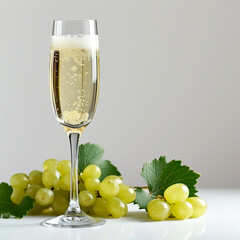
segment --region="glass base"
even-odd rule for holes
[[[106,222],[104,219],[98,218],[94,218],[90,216],[89,216],[83,212],[82,213],[78,213],[61,215],[57,217],[45,220],[45,221],[40,224],[47,227],[71,228],[76,228],[93,227],[102,225]]]

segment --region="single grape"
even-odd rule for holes
[[[126,203],[130,203],[134,201],[136,197],[136,191],[135,193],[134,189],[127,185],[121,184],[119,186],[119,191],[117,195],[117,197],[126,202]]]
[[[11,186],[15,189],[22,190],[26,188],[27,188],[29,181],[27,175],[23,173],[16,173],[18,174],[14,174],[10,179],[10,182]]]
[[[56,186],[66,191],[70,191],[70,184],[71,178],[70,173],[67,174],[62,176],[60,180],[58,185]]]
[[[30,185],[26,190],[26,196],[28,196],[33,199],[35,199],[35,196],[37,191],[42,188],[42,186],[36,185]]]
[[[84,169],[82,174],[81,176],[84,182],[87,178],[92,178],[96,179],[96,178],[98,179],[101,175],[101,169],[96,165],[90,164],[92,165],[89,165]]]
[[[14,189],[13,190],[13,191],[10,198],[11,198],[12,202],[18,205],[19,204],[20,204],[25,195],[26,192],[24,190]]]
[[[161,221],[166,219],[170,216],[171,212],[171,208],[169,204],[167,202],[160,199],[152,199],[148,204],[147,208],[149,216],[154,220]]]
[[[181,183],[177,183],[170,186],[164,191],[164,196],[168,203],[172,204],[182,200],[186,200],[188,198],[189,194],[189,190],[187,186]]]
[[[81,191],[79,194],[79,202],[81,206],[89,206],[93,205],[96,200],[96,198],[95,194],[87,190],[83,190],[85,191]]]
[[[186,219],[192,216],[193,212],[193,208],[191,204],[187,201],[183,200],[177,202],[172,205],[172,214],[178,219]]]
[[[67,198],[69,202],[70,196],[70,192],[65,190],[59,189],[55,190],[54,191],[54,196],[56,191],[58,193],[56,194],[61,194],[62,195],[66,198]]]
[[[54,199],[51,205],[52,208],[54,213],[57,215],[60,215],[65,213],[68,207],[69,203],[68,198],[67,199],[66,195],[62,194],[62,192],[58,190],[56,191],[54,191]]]
[[[87,190],[91,191],[95,192],[93,191],[99,190],[100,184],[100,183],[99,179],[87,178],[85,182],[85,186]]]
[[[36,203],[36,200],[33,205],[33,207],[28,213],[28,215],[37,215],[41,213],[45,208],[44,206],[41,206]]]
[[[109,212],[113,217],[118,218],[125,216],[127,212],[127,207],[126,203],[120,200],[119,198],[115,197],[114,198],[108,199],[107,202],[107,207]]]
[[[205,213],[207,209],[207,205],[205,201],[199,197],[191,197],[187,199],[188,203],[189,201],[193,207],[193,213],[191,217],[194,218],[200,217],[201,216]]]
[[[57,170],[63,175],[67,175],[66,174],[70,173],[71,167],[71,162],[68,160],[61,160],[63,161],[58,162],[57,166]]]
[[[39,204],[41,206],[46,206],[50,205],[53,201],[54,199],[54,195],[53,191],[47,188],[40,188],[42,189],[38,190],[35,196],[35,199],[38,205]]]
[[[120,184],[119,185],[123,183],[123,181],[122,177],[114,175],[110,175],[105,178],[106,179],[110,179],[116,181],[116,183]]]
[[[100,184],[99,191],[100,195],[104,198],[112,198],[116,196],[117,196],[117,195],[119,191],[119,186],[114,180],[110,179],[104,179]]]
[[[51,167],[44,170],[44,171],[42,175],[42,181],[44,186],[50,189],[56,187],[60,179],[61,175],[57,170],[56,168]]]
[[[30,172],[29,177],[29,184],[32,185],[38,185],[42,186],[43,185],[42,182],[42,172],[37,170],[34,170]]]
[[[108,216],[109,214],[108,207],[108,203],[106,199],[102,198],[97,198],[95,202],[92,207],[93,211],[96,215],[100,217],[104,217],[104,218]]]
[[[55,159],[46,159],[48,160],[44,161],[43,165],[43,169],[46,170],[48,168],[53,168],[51,167],[56,168],[59,161]]]

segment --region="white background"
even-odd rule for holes
[[[29,173],[32,169],[41,169],[42,162],[48,158],[66,159],[69,155],[69,145],[64,131],[55,120],[50,103],[48,80],[48,67],[52,19],[97,19],[99,27],[101,58],[101,82],[99,102],[95,118],[83,134],[82,143],[89,142],[101,145],[105,150],[105,158],[111,160],[121,171],[126,183],[133,185],[145,185],[140,175],[143,163],[163,155],[169,159],[182,159],[183,163],[202,174],[198,187],[239,187],[240,153],[240,73],[239,69],[240,49],[239,45],[240,1],[235,0],[123,0],[119,1],[105,0],[76,1],[50,0],[33,1],[21,0],[0,0],[0,122],[1,126],[0,149],[0,181],[8,181],[11,175],[17,172]]]

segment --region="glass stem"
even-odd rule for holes
[[[66,212],[66,214],[82,213],[80,212],[82,212],[80,208],[78,197],[78,146],[80,135],[79,133],[70,133],[69,136],[70,147],[71,155],[71,171],[70,190],[70,201],[69,206]]]

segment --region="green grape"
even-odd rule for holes
[[[58,162],[57,166],[57,170],[63,175],[65,175],[69,173],[70,173],[71,169],[71,162],[68,160],[63,160],[59,162]]]
[[[42,182],[42,172],[37,170],[34,170],[30,172],[29,177],[29,184],[32,185],[38,185],[42,186],[43,185]]]
[[[28,196],[33,199],[35,199],[35,196],[37,191],[42,188],[42,186],[36,185],[30,185],[26,190],[26,196]]]
[[[81,206],[89,206],[93,205],[96,200],[96,198],[95,194],[87,190],[83,190],[85,191],[81,191],[79,194],[79,202]]]
[[[91,216],[96,216],[94,212],[93,211],[92,206],[89,206],[89,209],[87,214]]]
[[[25,195],[26,192],[25,191],[21,189],[22,190],[17,189],[13,189],[13,191],[10,198],[11,198],[12,202],[18,205],[19,204],[20,204]]]
[[[15,189],[22,190],[26,188],[27,188],[29,181],[27,175],[22,173],[16,173],[18,174],[14,174],[10,179],[10,182],[11,186]]]
[[[104,198],[112,198],[116,196],[117,196],[117,195],[119,191],[119,186],[114,180],[110,179],[104,179],[100,184],[99,191],[100,195]]]
[[[69,202],[70,196],[70,192],[65,190],[59,189],[55,190],[54,191],[54,196],[56,191],[58,193],[56,194],[61,194],[62,195],[66,198],[67,198]]]
[[[106,199],[102,198],[97,198],[95,202],[92,207],[93,211],[97,216],[102,217],[107,217],[109,214],[108,207],[108,203]]]
[[[28,213],[28,215],[37,215],[41,213],[45,208],[44,206],[41,206],[36,203],[36,200],[33,205],[33,207]]]
[[[89,214],[90,214],[92,209],[91,210],[91,206],[84,206],[86,207],[82,206],[81,205],[81,209],[84,213]]]
[[[68,199],[66,195],[62,194],[62,191],[56,190],[58,191],[54,191],[54,199],[51,205],[52,208],[54,213],[57,215],[64,214],[66,211],[68,207],[69,203]]]
[[[154,220],[161,221],[166,219],[170,216],[171,212],[171,208],[169,204],[167,202],[160,199],[153,199],[148,203],[147,210],[150,217]]]
[[[117,197],[126,202],[126,203],[130,203],[134,201],[136,197],[136,191],[135,193],[134,189],[127,185],[121,184],[119,186],[119,191],[117,195]]]
[[[48,168],[56,168],[57,166],[59,161],[55,159],[46,159],[48,160],[44,161],[43,165],[43,169],[46,170]]]
[[[187,199],[188,203],[189,201],[193,208],[193,213],[191,217],[194,218],[200,217],[201,216],[205,213],[207,209],[207,205],[205,201],[199,197],[191,197]]]
[[[70,182],[71,178],[70,173],[67,174],[61,177],[60,181],[58,182],[57,187],[63,189],[61,190],[70,191]]]
[[[44,170],[44,171],[42,175],[42,181],[44,186],[50,189],[53,188],[57,187],[57,185],[60,179],[61,175],[57,170],[56,168],[51,167]]]
[[[50,205],[53,201],[54,199],[54,195],[53,191],[47,188],[40,188],[42,189],[38,190],[35,196],[35,201],[41,206],[46,206]]]
[[[84,182],[81,177],[81,175],[79,175],[78,178],[78,189],[79,191],[86,190]]]
[[[191,204],[191,203],[187,202],[189,201],[182,200],[180,201],[179,201],[172,205],[172,214],[178,219],[186,219],[192,216],[193,212],[193,208]]]
[[[123,181],[122,177],[114,175],[110,175],[105,178],[106,179],[110,179],[116,181],[116,183],[120,185],[121,183],[122,185]]]
[[[84,169],[82,174],[81,176],[84,182],[87,178],[92,178],[96,179],[96,178],[98,179],[101,175],[101,169],[96,165],[90,164],[92,165],[89,165]]]
[[[175,203],[182,200],[186,200],[188,198],[189,194],[189,190],[187,186],[181,183],[177,183],[170,186],[164,191],[164,196],[165,198],[170,204]]]
[[[48,207],[47,205],[41,213],[43,215],[53,215],[54,214],[52,208],[50,206],[49,204]]]
[[[95,192],[93,191],[99,190],[100,184],[100,183],[99,179],[87,178],[85,182],[85,186],[87,190],[91,191]]]
[[[119,198],[115,197],[114,198],[108,199],[107,202],[107,207],[109,212],[113,217],[118,218],[125,216],[127,212],[127,207],[126,203],[120,200]]]

